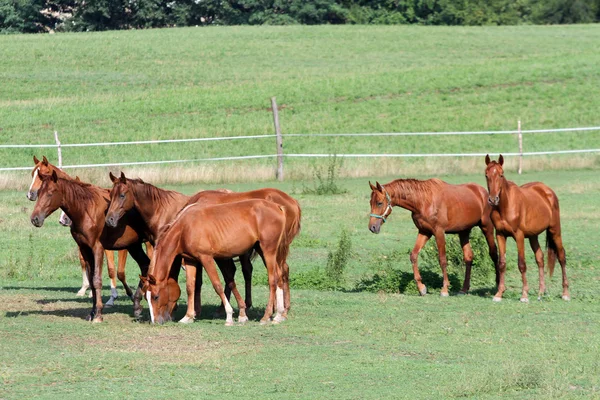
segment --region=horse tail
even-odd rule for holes
[[[546,245],[548,256],[548,263],[547,261],[549,275],[551,279],[552,277],[557,257],[557,247],[555,242],[548,228],[546,231]]]
[[[279,209],[282,211],[283,215],[284,223],[283,228],[279,237],[277,248],[276,260],[279,267],[278,275],[281,277],[281,271],[283,270],[283,266],[286,261],[289,251],[289,242],[287,237],[286,220],[286,211],[284,206],[278,205]]]

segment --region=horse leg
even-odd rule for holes
[[[557,233],[556,231],[550,230],[551,235],[552,233],[552,238],[556,246],[558,259],[561,266],[562,274],[562,284],[563,288],[562,299],[566,301],[570,301],[570,297],[568,287],[569,287],[567,278],[566,269],[566,256],[564,248],[562,242],[562,238],[559,229]]]
[[[215,260],[218,267],[222,274],[226,284],[225,283],[224,292],[226,297],[230,302],[231,291],[231,287],[227,283],[227,277],[230,276],[232,280],[235,274],[236,270],[235,262],[234,264],[233,260],[222,259]],[[224,306],[223,302],[216,311],[214,317],[219,318],[225,314]]]
[[[133,301],[133,291],[128,285],[126,281],[125,268],[127,260],[128,250],[119,250],[117,254],[118,254],[117,276],[119,280],[122,284],[125,290],[128,297]]]
[[[85,260],[81,252],[82,251],[78,249],[79,260],[80,262],[82,274],[82,285],[76,295],[79,296],[85,296],[86,291],[89,287],[89,280],[87,275],[86,264]],[[91,298],[92,294],[90,291],[90,296]]]
[[[114,260],[114,252],[110,250],[105,250],[105,254],[106,256],[108,273],[111,283],[111,293],[110,297],[105,306],[109,307],[114,305],[114,301],[117,299],[118,295],[116,287],[116,274]]]
[[[252,278],[253,266],[250,259],[250,253],[243,254],[239,257],[244,278],[245,284],[245,300],[246,308],[250,308],[252,305],[252,298],[251,294],[252,288]]]
[[[440,296],[445,297],[449,296],[448,290],[449,286],[449,281],[447,273],[447,265],[446,248],[445,235],[442,230],[435,235],[436,243],[438,250],[439,262],[442,270],[443,278],[443,286],[440,293]]]
[[[137,243],[128,247],[127,250],[134,260],[138,263],[142,277],[146,277],[148,274],[148,270],[150,261],[146,254],[142,251],[141,243]],[[138,319],[141,315],[142,309],[141,301],[142,295],[142,288],[143,284],[142,280],[140,280],[137,288],[133,298],[134,308],[134,317]]]
[[[410,255],[410,260],[412,264],[413,270],[414,278],[416,282],[420,295],[424,296],[427,292],[427,288],[422,282],[421,276],[418,267],[418,257],[419,253],[431,236],[431,234],[419,232],[417,238],[415,245]]]
[[[289,266],[286,261],[282,266],[282,274],[281,278],[284,292],[284,297],[283,301],[284,305],[284,310],[282,316],[286,318],[290,308],[290,299],[289,276]]]
[[[500,273],[498,255],[498,251],[494,237],[494,227],[490,217],[486,216],[482,221],[480,227],[485,237],[488,244],[489,251],[489,255],[493,262],[495,267],[496,277],[496,287],[498,287],[500,282]]]
[[[92,319],[92,322],[95,323],[103,322],[102,311],[103,307],[101,294],[102,286],[102,267],[103,265],[104,249],[98,242],[93,249],[94,270],[93,277],[93,287],[95,304],[96,312]]]
[[[224,293],[215,265],[215,261],[213,257],[204,255],[200,256],[200,260],[212,284],[215,291],[219,296],[224,304],[226,313],[226,326],[231,326],[234,324],[233,319],[233,309],[230,304]]]
[[[80,253],[85,265],[88,282],[93,281],[94,272],[94,255],[91,249],[84,245],[80,245],[79,249]],[[86,318],[86,321],[91,321],[94,317],[96,313],[96,293],[93,287],[91,291],[92,305],[92,309],[90,313]]]
[[[185,261],[186,284],[187,300],[187,310],[185,316],[178,322],[183,323],[189,323],[193,322],[196,316],[196,306],[195,302],[196,290],[196,284],[198,268],[198,263],[191,261]],[[198,312],[201,306],[198,303]]]
[[[539,245],[538,236],[529,238],[530,246],[535,255],[536,262],[538,266],[539,270],[539,289],[538,300],[541,300],[546,291],[545,283],[544,268],[544,261],[543,252]]]
[[[523,286],[522,287],[522,295],[520,301],[524,303],[528,303],[528,285],[526,275],[526,265],[524,251],[525,244],[524,243],[524,234],[519,231],[515,235],[515,239],[517,244],[518,258],[518,267],[521,274]]]
[[[238,304],[239,312],[238,322],[244,323],[248,321],[246,314],[246,305],[239,292],[236,286],[234,277],[236,270],[235,264],[233,259],[221,259],[217,260],[217,264],[222,273],[225,283],[225,294],[228,299],[227,292],[229,288],[229,293],[233,292],[235,298]]]
[[[502,296],[505,290],[505,283],[506,261],[506,237],[498,233],[497,232],[496,237],[498,245],[499,255],[499,273],[498,290],[493,299],[493,301],[498,302],[502,301]]]
[[[473,252],[469,240],[470,233],[470,229],[459,233],[459,237],[463,253],[463,257],[465,264],[465,276],[462,289],[458,294],[465,294],[469,292],[470,286],[471,270],[473,258]]]

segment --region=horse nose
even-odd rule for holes
[[[35,192],[28,192],[27,194],[27,198],[31,201],[32,201],[36,200],[37,196],[37,193]]]
[[[31,218],[31,222],[34,226],[39,227],[40,225],[40,220],[38,216],[36,216]]]
[[[106,219],[107,224],[112,227],[115,227],[116,225],[115,220],[113,216],[108,216]]]
[[[378,229],[377,229],[376,225],[372,224],[374,225],[371,225],[369,229],[370,229],[371,232],[376,234],[378,233]]]

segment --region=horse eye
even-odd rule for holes
[[[123,193],[121,193],[120,196],[121,199],[124,199],[125,198],[125,194]]]
[[[157,295],[156,294],[153,298],[154,301],[158,301],[159,296]]]
[[[377,206],[381,207],[381,206],[384,204],[380,202],[376,204],[378,205]]]

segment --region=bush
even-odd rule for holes
[[[303,194],[315,194],[319,195],[338,194],[342,194],[347,192],[347,190],[339,187],[336,182],[338,178],[340,168],[341,168],[342,163],[340,158],[339,162],[337,156],[335,155],[329,157],[327,166],[326,177],[322,166],[313,165],[314,187],[312,188],[304,187],[302,191]]]

